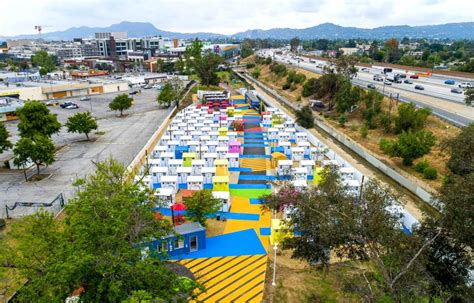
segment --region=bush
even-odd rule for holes
[[[267,57],[265,60],[265,64],[269,65],[270,64],[272,63],[272,58],[271,57]]]
[[[437,177],[437,170],[435,168],[431,167],[427,167],[423,172],[423,177],[426,179],[431,180],[435,180]]]
[[[270,66],[270,70],[275,74],[280,77],[284,77],[287,73],[287,69],[285,65],[281,64],[278,64],[274,63]]]
[[[290,88],[291,84],[287,82],[283,84],[282,87],[283,90],[288,90]]]
[[[364,125],[360,130],[360,133],[362,138],[366,138],[368,135],[368,130],[367,126]]]
[[[383,128],[385,133],[389,133],[391,130],[391,122],[388,113],[382,113],[380,117],[380,123]]]
[[[314,120],[312,111],[310,107],[305,105],[302,109],[297,111],[296,114],[296,122],[303,127],[308,129],[314,127]]]
[[[296,101],[299,102],[302,100],[301,95],[297,97]]]
[[[417,109],[415,103],[403,103],[398,106],[398,115],[395,119],[395,133],[399,134],[404,131],[412,130],[413,131],[417,131],[423,129],[428,116],[431,114],[431,109],[427,108],[419,108]]]
[[[389,141],[382,139],[379,144],[380,148],[388,155],[391,157],[399,157],[403,159],[403,164],[407,166],[411,166],[414,160],[430,152],[431,148],[434,144],[436,139],[432,133],[427,131],[423,131],[413,132],[410,130],[407,132],[402,132],[399,137],[397,141]]]
[[[253,63],[248,63],[246,66],[247,69],[250,69],[255,67],[255,64]]]
[[[414,168],[416,172],[422,173],[426,170],[425,169],[429,168],[429,163],[425,160],[422,161],[417,163]]]
[[[317,92],[319,86],[319,82],[317,78],[310,78],[304,83],[303,87],[302,96],[304,97],[308,97],[312,95]]]
[[[341,114],[339,117],[339,124],[343,127],[344,127],[346,122],[347,122],[347,118],[345,114]]]

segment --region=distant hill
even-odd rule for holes
[[[70,28],[64,31],[49,32],[41,34],[43,39],[52,40],[71,40],[74,38],[84,38],[93,37],[96,32],[110,32],[123,31],[128,32],[128,37],[133,37],[156,36],[160,35],[170,38],[181,38],[185,39],[194,38],[207,39],[230,38],[242,39],[247,38],[253,38],[290,39],[297,36],[301,39],[316,39],[320,38],[331,39],[340,39],[361,38],[374,39],[401,38],[405,37],[416,38],[443,39],[447,38],[452,39],[469,39],[474,40],[474,22],[452,23],[438,25],[416,26],[409,26],[405,25],[397,26],[386,26],[369,29],[350,27],[345,27],[329,23],[325,23],[315,26],[303,29],[281,28],[275,28],[267,30],[255,29],[237,33],[232,35],[224,35],[220,34],[203,32],[191,33],[181,33],[161,30],[156,28],[153,24],[146,22],[131,22],[126,21],[107,27],[91,27],[83,26]],[[36,33],[32,35],[21,35],[10,37],[0,37],[0,40],[13,39],[35,39],[39,37]]]
[[[370,29],[351,27],[344,27],[330,23],[326,23],[311,27],[302,29],[280,28],[275,28],[267,30],[254,29],[234,34],[231,36],[239,39],[248,38],[254,38],[289,39],[296,37],[303,39],[316,39],[320,38],[329,39],[340,39],[361,38],[374,39],[401,38],[405,37],[416,38],[442,39],[446,38],[455,39],[474,39],[474,22],[465,22],[463,23],[452,23],[439,25],[417,26],[409,26],[405,25],[399,26],[387,26]]]

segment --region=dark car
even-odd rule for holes
[[[405,82],[403,83],[408,84],[413,84],[413,81],[408,79],[407,79],[403,81]]]
[[[139,92],[137,91],[133,91],[128,94],[130,95],[135,95]]]
[[[406,74],[398,74],[398,77],[404,79],[406,78]]]
[[[417,90],[424,90],[424,87],[421,85],[416,85],[414,88]]]
[[[71,102],[67,102],[60,104],[61,109],[62,108],[69,109],[76,109],[80,107],[75,103]]]
[[[451,91],[452,93],[461,94],[463,93],[463,90],[459,88],[455,88],[451,89]]]
[[[419,76],[417,75],[411,75],[410,78],[413,79],[419,79]]]
[[[367,85],[367,88],[372,89],[376,89],[376,88],[375,84],[371,83]]]

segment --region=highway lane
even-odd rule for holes
[[[458,126],[464,126],[474,121],[474,108],[465,106],[463,100],[465,95],[461,94],[454,94],[449,92],[452,86],[445,85],[443,79],[436,79],[433,83],[425,80],[419,81],[421,79],[411,79],[414,84],[395,84],[383,86],[382,82],[373,81],[373,74],[366,72],[359,72],[357,78],[351,82],[366,89],[369,83],[374,83],[378,91],[383,92],[388,96],[390,93],[399,95],[399,100],[403,102],[413,102],[421,107],[427,107],[432,109],[433,113],[441,118]],[[325,62],[317,60],[313,63],[309,63],[309,59],[305,60],[297,60],[287,56],[275,55],[271,52],[260,53],[265,56],[272,56],[278,62],[302,68],[319,74],[323,73],[323,69],[317,66],[324,66]],[[418,91],[413,88],[420,81],[425,88],[425,91]],[[428,89],[432,90],[431,94],[427,93]],[[456,96],[448,95],[451,94]]]

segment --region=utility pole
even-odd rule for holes
[[[277,250],[278,246],[276,243],[274,246],[274,260],[273,275],[272,286],[275,287],[276,287],[276,264]]]

